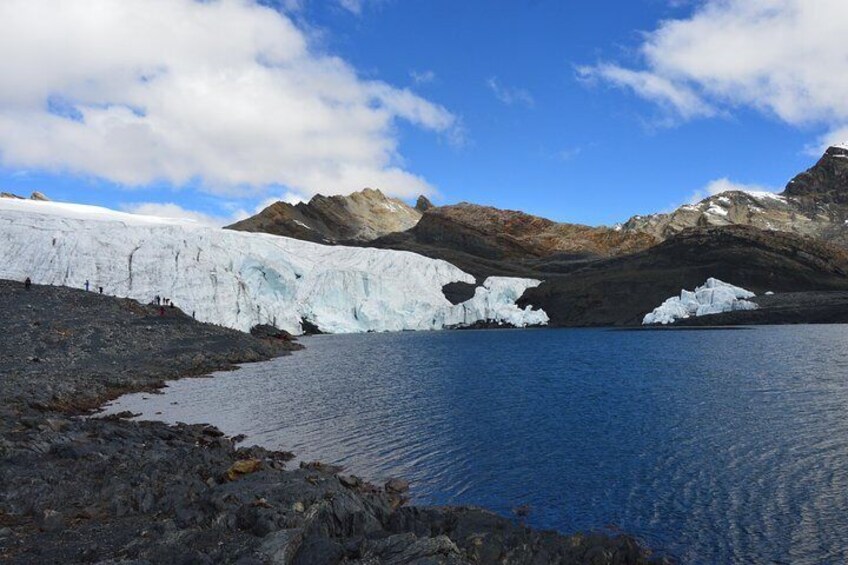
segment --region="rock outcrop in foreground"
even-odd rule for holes
[[[22,283],[0,281],[0,311],[4,319],[4,339],[0,341],[0,549],[2,563],[291,563],[295,564],[374,563],[646,563],[652,559],[631,537],[595,534],[567,536],[533,530],[483,510],[470,508],[417,508],[404,505],[408,485],[397,478],[378,488],[320,462],[289,470],[290,453],[240,446],[213,427],[77,417],[86,410],[120,393],[157,388],[163,379],[206,372],[240,362],[262,360],[298,347],[284,335],[263,327],[254,333],[271,338],[264,341],[236,331],[198,323],[175,309],[159,309],[83,291],[37,286],[25,291]]]

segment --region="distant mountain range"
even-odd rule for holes
[[[171,279],[182,281],[179,290],[167,291],[207,319],[240,327],[272,315],[296,332],[301,318],[329,329],[403,329],[486,324],[493,319],[527,324],[541,310],[553,326],[634,325],[668,297],[699,286],[712,277],[758,294],[778,293],[756,313],[732,312],[732,323],[771,323],[848,320],[848,145],[831,147],[813,167],[791,180],[782,194],[729,191],[667,213],[635,217],[615,227],[596,227],[558,222],[524,213],[467,203],[436,207],[422,196],[414,207],[371,188],[346,196],[318,196],[298,204],[278,202],[247,219],[199,239],[196,248],[182,249],[191,238],[176,231],[195,233],[179,222],[133,217],[163,240],[157,249],[174,249],[173,256],[148,258],[149,273],[141,267],[148,232],[136,227],[114,228],[114,239],[124,238],[125,247],[112,253],[107,247],[93,265],[71,265],[58,271],[53,267],[75,259],[54,241],[43,249],[31,246],[45,220],[28,219],[26,214],[54,206],[59,216],[84,220],[73,230],[82,231],[112,213],[71,205],[5,200],[8,218],[1,225],[7,246],[7,276],[33,272],[41,282],[78,282],[97,272],[115,272],[110,281],[126,296],[151,294],[165,283],[157,279],[142,288],[139,277],[161,276],[167,263]],[[422,306],[423,291],[404,292],[419,263],[453,275],[426,282],[428,304]],[[262,232],[328,245],[346,245],[347,250],[292,246],[298,242],[250,237],[236,232]],[[230,255],[211,257],[202,243],[218,239],[242,246]],[[452,264],[429,263],[422,257],[383,253],[366,248],[406,251]],[[273,267],[288,248],[288,265]],[[209,291],[200,301],[197,289]],[[44,200],[38,192],[31,199]]]
[[[848,145],[831,146],[814,166],[791,180],[783,193],[729,191],[709,197],[696,204],[684,205],[672,212],[633,217],[614,228],[561,223],[524,213],[468,203],[436,207],[422,196],[414,209],[398,199],[387,198],[380,190],[367,189],[345,196],[317,196],[308,202],[294,205],[278,202],[252,217],[232,225],[230,229],[265,232],[325,243],[353,243],[376,242],[380,246],[421,250],[421,246],[434,246],[468,254],[484,260],[525,261],[554,256],[579,260],[608,258],[645,250],[687,229],[740,225],[807,236],[848,247]]]
[[[530,277],[545,280],[543,284],[526,292],[520,303],[545,309],[554,325],[608,325],[633,324],[665,298],[684,288],[694,288],[712,276],[759,293],[848,290],[848,146],[831,146],[813,167],[791,180],[782,194],[731,191],[716,195],[668,213],[634,217],[616,227],[595,227],[557,222],[520,212],[466,203],[437,207],[421,199],[415,209],[370,190],[344,197],[333,197],[334,209],[357,210],[356,214],[326,214],[327,200],[320,196],[296,207],[303,217],[321,217],[323,223],[311,223],[311,231],[318,232],[322,242],[344,241],[358,245],[410,251],[452,263],[481,280],[492,275]],[[250,219],[231,227],[258,229],[274,217],[273,206]],[[267,231],[280,234],[291,223],[290,214]],[[458,299],[467,298],[473,286],[464,293],[460,288],[452,288]],[[299,237],[292,229],[284,235]],[[366,231],[359,226],[380,226]],[[792,319],[804,318],[797,311]]]

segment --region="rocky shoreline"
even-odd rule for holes
[[[21,283],[0,281],[0,308],[7,327],[0,345],[0,560],[5,563],[519,563],[645,563],[658,561],[631,536],[595,533],[566,536],[551,532],[538,532],[482,509],[446,507],[421,508],[406,506],[407,483],[395,478],[379,488],[321,462],[288,469],[293,454],[237,445],[239,438],[228,438],[212,426],[135,422],[122,417],[90,418],[85,415],[104,402],[126,392],[154,391],[168,379],[200,375],[246,362],[264,360],[300,348],[296,342],[262,331],[263,339],[195,321],[174,308],[161,315],[158,308],[77,290],[35,286],[26,291]]]

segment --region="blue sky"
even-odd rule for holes
[[[611,224],[636,214],[670,209],[710,190],[710,184],[780,190],[794,174],[810,166],[824,143],[839,140],[848,119],[848,85],[831,78],[848,59],[832,51],[848,31],[848,13],[829,30],[800,0],[693,2],[650,0],[571,2],[548,0],[285,0],[268,9],[247,9],[245,2],[225,1],[219,13],[187,0],[174,1],[185,11],[163,14],[182,21],[196,18],[203,26],[165,28],[157,21],[147,29],[121,9],[100,22],[81,24],[78,54],[53,70],[43,63],[59,56],[34,38],[67,34],[66,26],[86,11],[39,15],[38,0],[10,1],[4,18],[22,38],[23,60],[44,70],[30,78],[32,94],[0,93],[0,189],[20,193],[41,190],[53,198],[156,213],[184,214],[194,210],[220,221],[253,211],[268,199],[307,197],[316,192],[345,192],[368,184],[410,200],[418,191],[431,191],[436,203],[468,201],[521,210],[568,222]],[[124,34],[175,34],[167,52],[122,51]],[[114,58],[91,63],[89,37],[106,27],[98,47],[117,41]],[[221,24],[229,44],[219,47],[203,29]],[[7,61],[0,69],[11,83],[26,70]],[[114,87],[123,65],[138,76],[120,88]],[[267,71],[254,90],[238,88],[245,79]],[[221,96],[191,100],[197,84]],[[845,11],[844,3],[816,0],[820,7]],[[213,69],[198,79],[193,66]],[[217,73],[216,60],[233,72]],[[317,100],[302,108],[295,98]],[[822,63],[836,54],[837,68]],[[234,24],[244,33],[229,33]]]

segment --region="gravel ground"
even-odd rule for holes
[[[263,339],[195,321],[173,308],[160,317],[158,308],[77,290],[35,286],[26,291],[21,283],[0,281],[0,308],[5,326],[0,346],[0,560],[4,563],[281,563],[307,564],[358,563],[651,563],[650,553],[629,536],[597,533],[570,535],[532,531],[519,523],[477,508],[420,508],[405,506],[408,484],[397,478],[377,487],[320,462],[287,469],[293,454],[243,446],[211,426],[129,421],[126,415],[104,419],[87,417],[86,412],[121,393],[157,389],[164,380],[200,374],[287,353],[300,347],[287,339]]]

